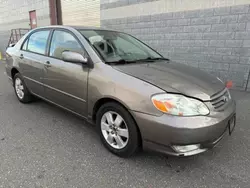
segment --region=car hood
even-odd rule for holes
[[[217,78],[199,69],[188,66],[174,62],[170,61],[171,62],[165,61],[160,61],[156,62],[152,62],[138,63],[122,65],[116,65],[112,67],[117,70],[152,84],[158,87],[167,92],[181,93],[185,95],[194,97],[200,99],[204,101],[210,100],[210,96],[224,89],[225,85]]]

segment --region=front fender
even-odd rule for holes
[[[103,98],[109,98],[114,100],[122,104],[129,110],[136,111],[157,116],[163,115],[162,113],[156,109],[151,101],[151,96],[157,93],[162,93],[164,91],[148,83],[118,71],[114,69],[110,66],[103,63],[96,63],[94,69],[90,70],[88,80],[88,116],[92,116],[94,107],[97,101]]]

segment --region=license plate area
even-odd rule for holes
[[[229,131],[229,135],[231,135],[235,128],[236,122],[236,115],[235,115],[229,120],[228,125]]]

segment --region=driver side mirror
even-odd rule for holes
[[[78,63],[87,64],[88,60],[88,58],[83,56],[82,54],[75,52],[68,51],[65,51],[62,53],[62,57],[63,61],[67,62]]]

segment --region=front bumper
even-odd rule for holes
[[[148,149],[172,155],[179,156],[188,156],[197,154],[205,151],[213,147],[222,139],[224,135],[228,134],[228,123],[231,118],[235,115],[235,110],[236,108],[235,101],[232,100],[225,110],[222,112],[211,112],[209,116],[182,117],[172,116],[165,114],[159,117],[141,113],[139,112],[132,112],[133,115],[139,127],[143,141],[143,145],[144,149]],[[199,148],[195,150],[184,152],[179,152],[175,150],[173,146],[178,145],[178,146],[191,145],[196,145],[199,144]]]

